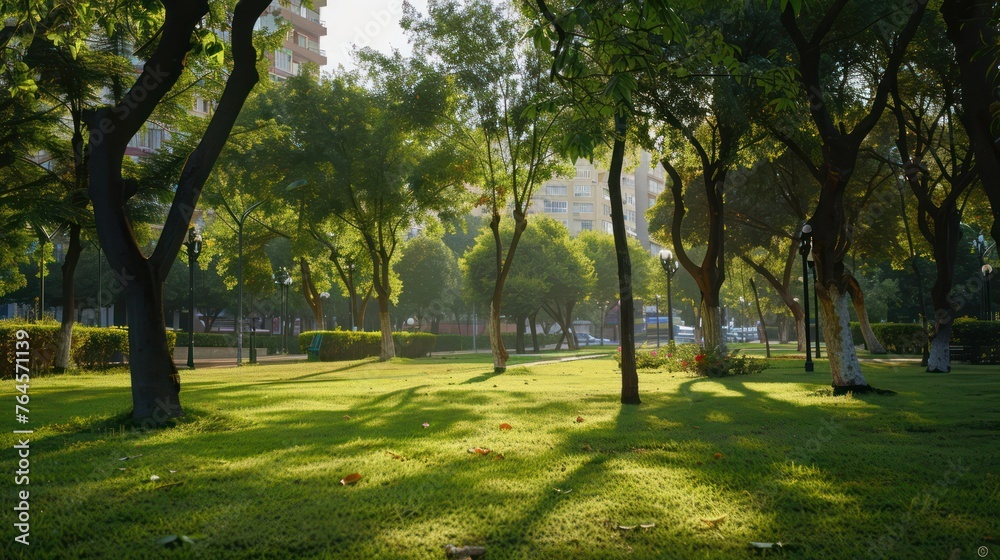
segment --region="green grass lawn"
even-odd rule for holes
[[[801,363],[776,359],[774,368],[756,376],[715,380],[652,372],[639,373],[643,405],[625,408],[618,403],[619,381],[611,358],[517,367],[495,377],[485,356],[452,356],[390,362],[310,363],[183,372],[182,401],[189,415],[174,428],[141,432],[122,425],[130,400],[126,373],[37,378],[32,384],[31,549],[12,544],[13,484],[3,484],[5,532],[0,558],[84,558],[444,558],[444,544],[487,546],[487,559],[755,558],[750,541],[789,543],[787,550],[766,555],[805,559],[900,558],[975,558],[979,546],[990,546],[992,559],[1000,553],[1000,403],[996,372],[987,367],[958,367],[949,375],[924,374],[917,365],[866,364],[870,383],[899,392],[896,396],[832,397],[824,361],[813,375],[800,373]],[[3,438],[2,469],[15,471],[9,420]],[[194,541],[171,550],[156,543],[166,535],[187,535]],[[339,479],[356,471],[364,476],[355,486],[340,486]],[[12,382],[5,382],[0,397],[13,408]],[[466,452],[476,446],[493,450],[487,457]]]

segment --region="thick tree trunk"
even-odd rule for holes
[[[180,378],[168,348],[166,333],[164,328],[163,287],[152,267],[147,265],[139,268],[135,274],[135,281],[128,283],[124,292],[129,329],[129,358],[133,403],[132,417],[137,420],[151,420],[160,425],[172,418],[183,416],[179,400]]]
[[[378,303],[379,311],[379,319],[381,335],[381,346],[380,361],[386,361],[396,357],[396,355],[392,333],[392,325],[389,310],[389,299],[388,294],[382,295],[381,294],[376,297]]]
[[[847,290],[851,297],[854,308],[859,320],[860,329],[869,352],[873,354],[886,354],[887,352],[883,346],[877,339],[871,327],[865,304],[863,293],[861,288],[856,279],[850,275],[845,275]]]
[[[75,321],[75,288],[74,284],[75,272],[83,249],[80,239],[81,227],[77,224],[70,224],[70,240],[62,267],[62,300],[63,312],[60,330],[56,343],[56,348],[54,364],[54,371],[59,372],[64,371],[69,368],[72,342],[72,332]]]
[[[435,335],[439,334],[440,328],[440,318],[435,318],[431,320],[430,332]]]
[[[704,341],[704,346],[706,350],[712,350],[724,354],[727,350],[726,340],[722,335],[722,322],[720,309],[717,305],[713,305],[704,299],[701,306],[701,315],[703,327]]]
[[[957,256],[960,233],[960,217],[953,203],[941,208],[935,218],[935,232],[932,244],[936,266],[936,279],[931,291],[935,312],[935,324],[932,336],[927,371],[941,373],[950,372],[950,339],[955,313],[954,307],[950,297],[953,287],[955,264]]]
[[[928,360],[927,371],[934,373],[947,373],[951,371],[950,339],[952,328],[952,322],[942,323],[940,322],[936,324],[934,333],[930,343],[930,354]]]
[[[832,377],[832,385],[836,388],[858,388],[867,387],[867,383],[862,373],[851,332],[847,290],[841,290],[834,283],[827,287],[817,281],[815,285],[820,305],[823,310],[821,325],[827,347],[827,351]]]
[[[622,115],[615,115],[615,137],[608,177],[608,183],[613,233],[616,251],[620,298],[621,356],[621,373],[622,379],[621,404],[641,404],[635,358],[634,318],[631,265],[628,247],[628,239],[624,221],[624,214],[621,190],[621,179],[624,156],[627,127],[626,117]]]
[[[797,335],[797,352],[807,352],[806,345],[806,327],[804,313],[800,311],[800,312],[794,316]]]

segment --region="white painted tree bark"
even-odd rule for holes
[[[815,286],[820,304],[824,312],[821,319],[821,324],[826,342],[833,387],[867,386],[856,351],[850,328],[849,295],[846,290],[842,291],[835,286],[825,286],[817,282]]]

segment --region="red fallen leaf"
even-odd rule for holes
[[[498,453],[494,456],[494,460],[501,460],[505,459],[505,457],[502,453]]]
[[[358,473],[353,473],[346,476],[340,480],[341,485],[345,485],[344,486],[355,483],[362,479],[362,475]]]
[[[582,423],[584,420],[582,416],[578,416],[576,419],[577,424],[578,423]]]
[[[722,458],[723,456],[723,454],[719,452],[717,452],[714,454],[714,458],[717,459],[717,460]]]
[[[509,424],[507,423],[503,423],[499,425],[500,430],[511,430],[512,428],[513,427]]]
[[[470,453],[482,455],[487,455],[492,452],[491,451],[491,450],[483,448],[477,447],[473,447],[475,448],[471,448],[467,451]]]

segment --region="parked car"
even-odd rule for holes
[[[689,343],[694,343],[695,339],[694,332],[694,327],[675,325],[674,330],[674,340],[676,344]]]
[[[611,340],[605,339],[597,338],[588,333],[575,333],[575,339],[578,346],[608,345],[614,344]]]

